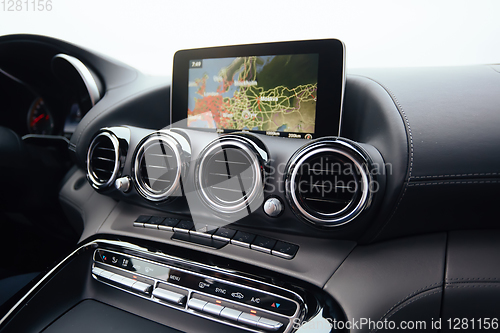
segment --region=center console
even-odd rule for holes
[[[215,257],[210,265],[164,253],[176,250],[151,242],[129,242],[111,237],[96,239],[83,245],[53,268],[27,292],[2,320],[2,332],[81,332],[89,330],[103,332],[109,329],[118,329],[122,332],[134,332],[145,329],[154,332],[208,332],[291,332],[296,330],[298,324],[319,314],[324,300],[315,287],[254,267],[254,274],[238,270],[230,260],[217,261]],[[336,312],[328,310],[332,317]],[[186,250],[186,258],[191,255]]]
[[[289,332],[293,323],[303,319],[306,310],[306,306],[301,296],[291,291],[269,284],[238,276],[234,272],[214,269],[207,266],[169,257],[147,259],[134,255],[98,248],[94,253],[94,261],[92,271],[93,277],[97,280],[151,301],[227,325],[253,331]]]

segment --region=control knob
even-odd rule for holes
[[[263,209],[266,214],[271,217],[275,217],[279,216],[282,212],[284,207],[283,206],[282,202],[277,198],[275,197],[271,197],[273,198],[269,198],[265,201]]]
[[[115,188],[123,192],[124,193],[128,192],[130,189],[131,181],[130,177],[126,176],[124,177],[123,177],[116,179],[115,184]]]

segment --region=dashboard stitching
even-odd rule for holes
[[[437,289],[436,291],[423,295],[420,296],[413,299],[409,302],[405,304],[401,304],[403,305],[389,316],[384,319],[386,320],[390,318],[395,314],[407,306],[420,299],[442,292],[441,289]],[[370,333],[377,332],[378,330],[378,328],[376,328],[372,330],[371,329]],[[382,321],[386,315],[385,315],[379,320]]]
[[[486,278],[452,278],[446,279],[447,283],[449,281],[470,281],[474,282],[479,281],[477,282],[484,280],[500,280],[500,278],[488,278],[484,277]],[[454,282],[452,283],[456,283],[458,282]]]
[[[491,284],[480,285],[476,284],[469,284],[451,285],[446,285],[445,288],[485,288],[496,288],[500,287],[500,284],[493,284],[489,283]]]
[[[491,173],[476,173],[460,174],[440,175],[419,176],[414,176],[410,178],[415,179],[420,179],[439,178],[444,178],[463,177],[468,177],[473,176],[471,177],[478,176],[499,176],[500,174],[500,173],[493,172]]]
[[[428,291],[433,289],[433,287],[437,287],[442,285],[442,282],[439,282],[432,284],[424,287],[409,294],[399,301],[388,310],[381,318],[383,318],[399,305],[411,298],[415,296],[420,293]]]
[[[358,75],[358,76],[366,78],[376,83],[382,87],[389,95],[393,101],[401,116],[409,139],[410,153],[409,169],[408,170],[406,180],[403,191],[391,215],[380,229],[378,233],[373,237],[372,241],[378,237],[392,219],[397,211],[406,193],[410,179],[412,178],[411,174],[413,169],[414,151],[413,138],[410,125],[409,120],[402,106],[392,91],[384,85],[376,80],[372,78],[362,75]]]
[[[408,184],[408,186],[420,186],[439,185],[444,185],[465,184],[495,184],[500,183],[500,181],[494,180],[489,180],[487,181],[446,181],[434,182],[420,183],[416,183]]]

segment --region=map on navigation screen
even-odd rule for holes
[[[296,54],[292,55],[256,56],[229,58],[191,60],[189,64],[188,95],[188,116],[187,121],[188,127],[203,128],[213,128],[219,130],[243,130],[273,132],[314,133],[315,129],[318,71],[318,54]]]

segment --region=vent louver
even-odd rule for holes
[[[217,212],[228,214],[238,212],[246,209],[251,210],[250,205],[254,200],[262,195],[263,187],[263,169],[259,160],[258,156],[250,144],[236,137],[226,137],[214,141],[208,145],[202,153],[197,167],[196,176],[197,176],[196,183],[197,189],[204,203]]]
[[[182,150],[176,140],[170,136],[162,133],[154,133],[147,138],[139,147],[136,154],[134,165],[134,174],[138,192],[147,199],[153,201],[162,201],[167,199],[174,194],[180,188],[183,165]]]
[[[349,222],[359,215],[369,202],[369,189],[370,177],[367,171],[367,162],[363,155],[355,148],[345,142],[337,140],[321,140],[307,146],[296,153],[289,163],[286,181],[287,198],[297,214],[306,220],[316,225],[323,226],[338,226]]]
[[[103,189],[112,186],[117,177],[119,172],[120,162],[119,141],[112,133],[106,132],[100,132],[93,140],[90,145],[87,156],[87,172],[88,178],[92,186],[97,189]]]

